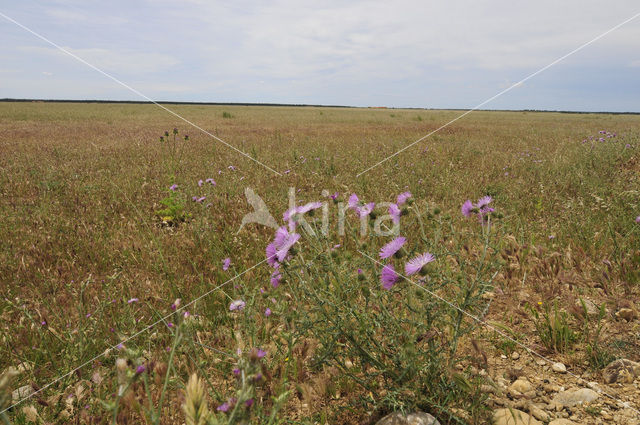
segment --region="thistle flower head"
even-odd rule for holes
[[[399,251],[406,241],[406,237],[398,237],[393,240],[382,247],[380,251],[379,255],[381,259],[385,259],[391,257]]]
[[[404,204],[408,199],[412,197],[412,195],[410,192],[406,191],[398,195],[397,200],[397,205],[400,206]]]
[[[429,253],[424,253],[412,259],[406,263],[405,268],[405,274],[408,276],[415,274],[417,272],[422,271],[424,267],[435,259],[433,255]]]
[[[385,290],[390,290],[398,280],[399,278],[392,264],[388,264],[383,267],[381,274],[381,281],[382,285]]]

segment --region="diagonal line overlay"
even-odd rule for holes
[[[640,16],[640,12],[616,25],[603,33],[553,61],[547,65],[527,76],[518,82],[505,89],[474,107],[466,111],[457,117],[406,146],[373,165],[356,175],[356,178],[403,152],[411,147],[452,124],[465,116],[506,93],[530,79],[574,54],[598,40]]]
[[[218,137],[170,109],[160,104],[139,91],[99,68],[43,36],[1,12],[0,16],[11,22],[40,39],[96,71],[124,87],[139,96],[150,102],[174,116],[233,150],[276,174],[282,177],[282,174]]]

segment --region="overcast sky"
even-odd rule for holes
[[[588,0],[486,1],[482,0],[308,1],[303,0],[259,1],[155,0],[135,1],[30,1],[0,0],[0,11],[155,100],[327,104],[337,105],[443,108],[471,108],[625,20],[640,12],[639,0]],[[487,109],[533,109],[640,112],[640,16],[483,107]],[[140,97],[0,16],[0,98],[140,100]]]

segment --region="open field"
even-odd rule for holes
[[[23,388],[16,400],[42,390],[2,415],[18,425],[35,418],[45,423],[183,423],[185,396],[184,388],[192,372],[203,379],[209,409],[218,415],[218,423],[276,423],[373,423],[386,413],[402,408],[428,411],[444,423],[486,423],[493,410],[505,405],[531,412],[530,402],[537,403],[549,419],[574,416],[575,423],[638,423],[638,413],[620,406],[618,399],[640,409],[638,384],[604,383],[602,369],[618,357],[640,362],[640,222],[640,116],[626,115],[476,111],[363,175],[355,175],[459,115],[460,111],[171,105],[171,109],[283,175],[279,176],[152,105],[25,103],[0,103],[0,371],[13,367],[21,371],[5,392]],[[297,206],[314,201],[327,202],[329,233],[320,234],[320,210],[305,219],[317,230],[314,237],[297,228],[302,237],[280,264],[281,282],[273,286],[273,268],[263,260],[275,229],[249,222],[239,231],[244,215],[254,211],[244,195],[247,187],[261,197],[280,226],[288,206],[289,188],[294,188]],[[340,204],[355,192],[363,202],[393,202],[405,190],[413,195],[403,208],[398,232],[408,240],[395,258],[381,260],[378,250],[395,237],[375,235],[372,218],[365,218],[367,235],[361,235],[357,214],[347,210],[344,235],[338,230]],[[406,260],[427,251],[436,257],[412,283],[400,277],[389,291],[380,284],[382,265],[390,263],[402,274]],[[561,388],[585,387],[595,381],[605,393],[589,406],[544,408]],[[493,198],[489,224],[461,215],[462,203],[489,195]],[[534,395],[516,394],[508,386],[523,374],[534,387]],[[522,346],[566,365],[569,373],[556,373]],[[476,322],[434,294],[499,329],[513,341]],[[234,300],[243,300],[243,307],[229,311]],[[227,402],[228,412],[215,410]],[[339,192],[336,202],[326,195]]]

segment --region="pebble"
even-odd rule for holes
[[[384,417],[377,422],[376,425],[441,425],[439,421],[434,417],[430,414],[423,412],[416,412],[407,414],[406,416],[399,412],[394,412]]]
[[[512,360],[518,360],[520,358],[520,354],[516,351],[512,352],[511,356]]]
[[[551,368],[554,372],[559,373],[566,373],[567,370],[565,365],[564,364],[560,362],[557,362],[552,364]]]
[[[593,401],[599,397],[598,393],[590,389],[586,388],[577,389],[564,391],[559,393],[553,398],[552,403],[565,407],[569,407]]]
[[[515,409],[505,409],[507,408],[494,411],[493,420],[493,425],[542,425],[542,423],[534,418],[528,414],[522,411]]]

